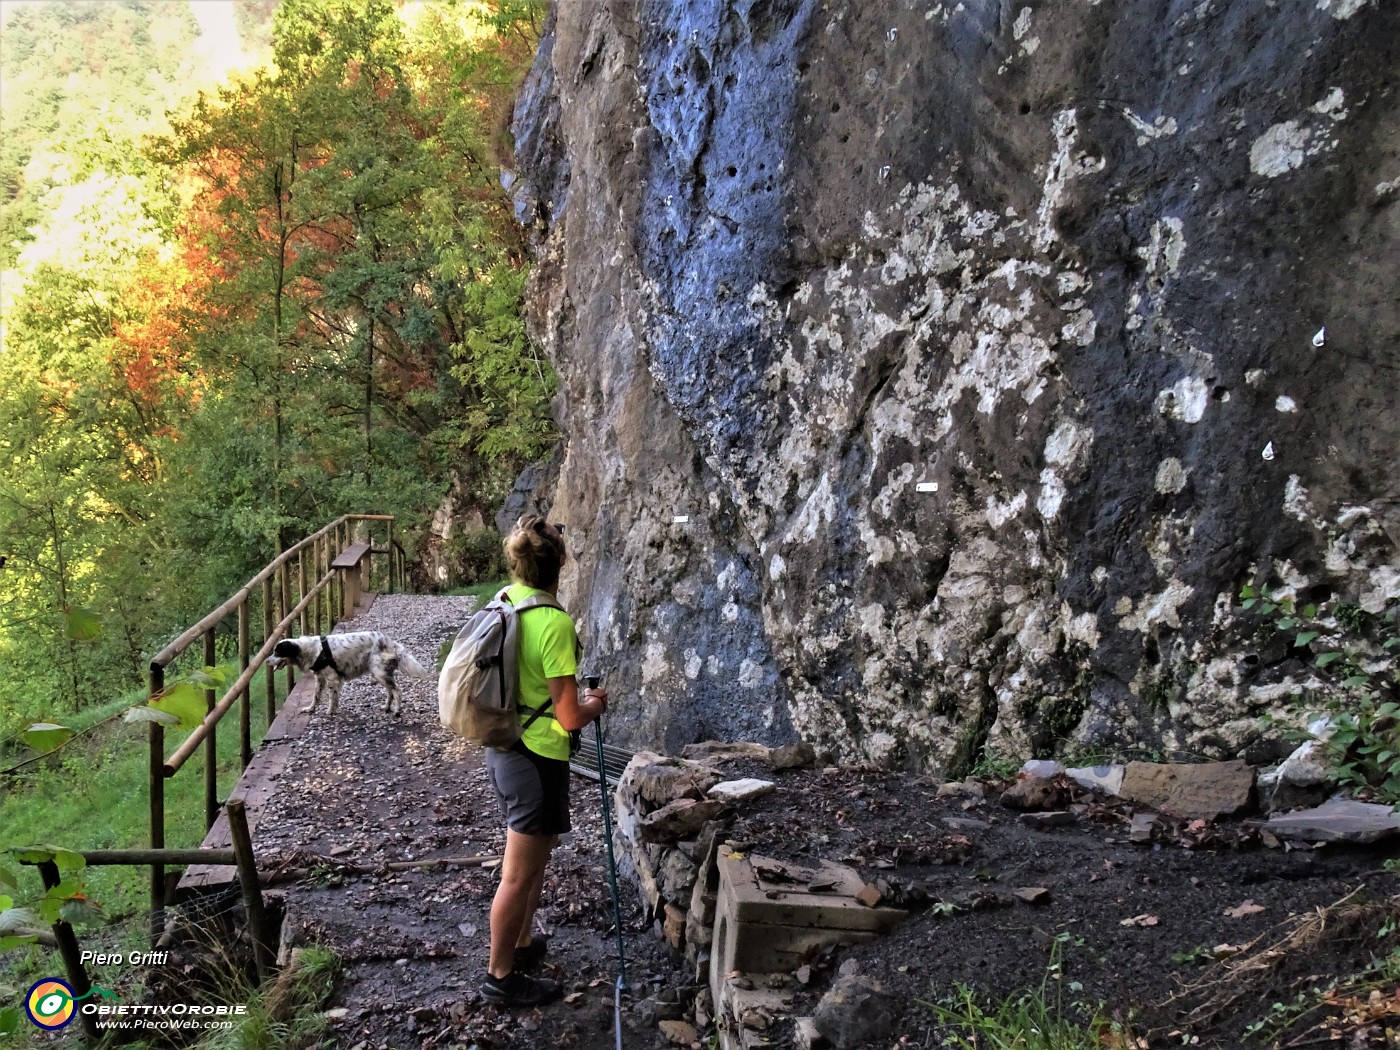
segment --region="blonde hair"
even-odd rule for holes
[[[544,517],[537,515],[525,515],[520,518],[504,542],[504,553],[511,576],[518,582],[537,589],[548,590],[556,586],[565,555],[564,541],[559,531],[551,526]]]

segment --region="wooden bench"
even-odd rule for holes
[[[364,581],[364,567],[372,548],[368,543],[358,542],[345,547],[331,563],[331,567],[340,572],[342,581],[343,605],[342,614],[345,619],[352,619],[360,599]]]

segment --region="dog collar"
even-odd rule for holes
[[[321,649],[310,670],[312,674],[328,667],[337,674],[341,673],[334,661],[328,641],[325,636],[320,636]]]

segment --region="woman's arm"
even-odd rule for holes
[[[571,675],[546,679],[555,715],[561,727],[571,732],[581,729],[605,713],[607,708],[607,691],[600,688],[586,689],[580,699],[576,676]]]

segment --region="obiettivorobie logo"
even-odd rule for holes
[[[25,1013],[35,1026],[48,1031],[64,1028],[78,1016],[89,1017],[97,1029],[132,1030],[169,1029],[232,1030],[235,1020],[247,1016],[248,1007],[243,1004],[188,1004],[99,1003],[97,999],[114,1000],[121,998],[114,992],[95,985],[81,996],[75,995],[71,984],[61,978],[51,977],[36,982],[25,995],[23,1003]],[[15,1033],[13,1028],[0,1027],[0,1035]],[[18,1011],[4,1011],[12,1014],[14,1024],[19,1024]],[[8,1019],[0,1015],[0,1026]]]
[[[68,983],[58,978],[44,978],[34,984],[29,990],[24,1001],[25,1011],[30,1021],[38,1027],[49,1030],[60,1029],[71,1023],[77,1012],[76,1004],[94,996],[115,1000],[116,994],[95,985],[83,996],[76,996]]]

